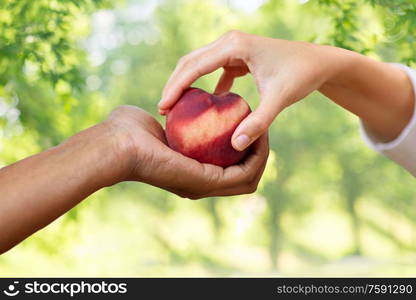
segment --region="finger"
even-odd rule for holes
[[[232,73],[232,72],[226,70],[225,68],[219,80],[215,89],[214,94],[220,94],[226,92],[228,92],[231,88],[233,84],[235,77]]]
[[[193,56],[186,62],[178,65],[177,69],[174,72],[163,90],[162,99],[159,103],[159,109],[168,109],[173,106],[182,93],[186,89],[195,81],[200,77],[206,74],[210,73],[223,66],[226,62],[228,58],[228,51],[225,49],[209,49],[205,52],[199,53],[197,57]]]
[[[241,49],[246,50],[243,41],[246,35],[240,32],[233,31],[225,34],[215,41],[201,48],[194,51],[182,58],[167,82],[162,94],[162,99],[159,103],[159,107],[163,109],[168,109],[175,103],[183,91],[191,85],[199,77],[214,71],[232,61],[232,57],[234,53],[238,53]]]
[[[250,155],[242,164],[230,167],[225,170],[219,167],[212,165],[195,163],[199,166],[196,168],[189,168],[197,171],[191,174],[187,172],[180,178],[172,179],[171,183],[171,187],[162,187],[182,197],[195,200],[208,197],[219,196],[230,196],[250,193],[254,192],[264,170],[269,152],[268,139],[267,133],[258,139],[253,145],[252,151]],[[188,166],[192,165],[195,161],[188,158],[184,157]],[[207,189],[200,184],[194,184],[197,182],[206,182],[205,186],[210,187]],[[192,183],[188,181],[190,174]],[[177,182],[185,178],[185,182]],[[214,180],[211,178],[217,178]]]
[[[170,76],[163,90],[162,94],[162,98],[159,103],[158,106],[163,109],[170,108],[174,104],[169,96],[170,94],[171,87],[176,79],[181,76],[183,72],[187,69],[187,66],[191,61],[196,60],[200,57],[205,55],[205,53],[215,45],[216,40],[215,42],[209,44],[199,49],[193,51],[187,55],[181,58],[174,70]],[[182,93],[178,91],[177,98]],[[187,88],[185,87],[180,89],[182,91]],[[195,77],[194,81],[197,79]],[[166,102],[166,107],[165,105]]]
[[[254,142],[250,155],[242,162],[244,163],[238,165],[229,167],[224,170],[224,177],[222,180],[222,184],[221,188],[235,187],[249,183],[255,180],[257,173],[261,173],[264,166],[267,161],[269,151],[268,138],[267,133],[262,135],[259,139]]]
[[[242,121],[234,132],[232,138],[232,147],[238,151],[242,151],[245,149],[264,133],[265,133],[275,118],[284,108],[283,104],[286,97],[284,89],[276,89],[264,94],[257,109],[251,113]]]
[[[226,92],[228,92],[231,88],[235,79],[235,78],[240,77],[245,75],[250,72],[249,71],[248,67],[240,60],[238,60],[234,63],[238,65],[236,66],[230,66],[224,67],[224,70],[218,82],[214,93],[216,94],[220,94]]]
[[[263,135],[253,144],[252,151],[245,161],[239,165],[229,167],[225,169],[211,164],[202,164],[168,148],[164,152],[160,167],[165,169],[165,175],[152,180],[152,184],[168,190],[182,197],[196,199],[213,196],[225,196],[250,193],[255,189],[266,164],[268,153],[268,140],[267,135]],[[180,170],[181,176],[176,176],[177,172],[166,172],[166,170]],[[157,173],[162,172],[160,169]]]
[[[267,162],[270,151],[269,146],[269,138],[267,130],[266,133],[262,136],[255,142],[254,141],[254,146],[256,146],[258,142],[259,143],[260,143],[257,147],[260,147],[259,154],[259,155],[263,157],[263,160],[261,165],[257,170],[257,175],[255,176],[255,180],[256,188],[263,174],[266,167]]]
[[[224,169],[218,166],[210,164],[202,164],[195,160],[185,156],[169,148],[165,150],[165,154],[168,156],[167,163],[163,163],[161,168],[165,169],[164,175],[160,184],[163,188],[168,187],[180,191],[184,194],[196,194],[200,195],[208,193],[209,191],[218,189],[220,180],[219,179],[223,177]]]
[[[224,175],[225,175],[224,180],[225,185],[221,188],[211,191],[204,195],[188,195],[188,198],[195,199],[217,196],[229,196],[253,193],[256,191],[258,183],[264,171],[266,165],[269,152],[268,138],[268,134],[266,133],[259,138],[253,145],[253,153],[245,160],[243,164],[237,166],[233,166],[226,169]]]
[[[244,174],[247,178],[246,180],[250,181],[254,181],[259,180],[264,170],[269,154],[269,142],[268,135],[267,131],[263,135],[258,138],[253,144],[251,150],[252,152],[250,156],[240,165],[242,169]]]

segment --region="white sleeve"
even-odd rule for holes
[[[397,138],[392,141],[385,143],[379,142],[367,132],[361,121],[360,123],[360,130],[363,138],[369,146],[397,163],[407,170],[414,176],[416,177],[416,104],[415,106],[415,110],[410,121]],[[413,85],[414,95],[416,95],[416,71],[406,66],[398,64],[393,64],[405,71],[409,77]]]

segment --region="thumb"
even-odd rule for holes
[[[266,97],[261,101],[259,106],[256,110],[251,113],[242,121],[234,132],[231,140],[233,148],[238,151],[242,151],[250,145],[258,138],[266,132],[273,121],[277,115],[281,112],[282,108],[276,96],[274,97]]]

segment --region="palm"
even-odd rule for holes
[[[193,198],[199,198],[209,196],[241,194],[252,191],[257,184],[263,171],[267,159],[268,149],[267,138],[265,137],[253,148],[252,155],[242,164],[224,169],[214,165],[202,164],[195,160],[184,156],[168,148],[163,127],[149,114],[140,108],[129,106],[122,106],[112,112],[109,118],[118,137],[118,143],[128,150],[126,155],[129,159],[130,165],[130,173],[127,179],[148,183],[162,188],[184,197]]]

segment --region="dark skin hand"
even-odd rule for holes
[[[124,181],[136,181],[150,184],[172,192],[182,197],[197,199],[212,196],[227,196],[254,192],[264,170],[269,151],[267,135],[263,135],[255,144],[251,155],[241,164],[224,169],[217,166],[199,163],[172,150],[167,146],[163,129],[153,117],[141,109],[130,106],[123,106],[113,111],[107,120],[77,134],[58,146],[0,169],[0,246],[0,253],[6,251],[69,210],[89,195],[102,188]]]

